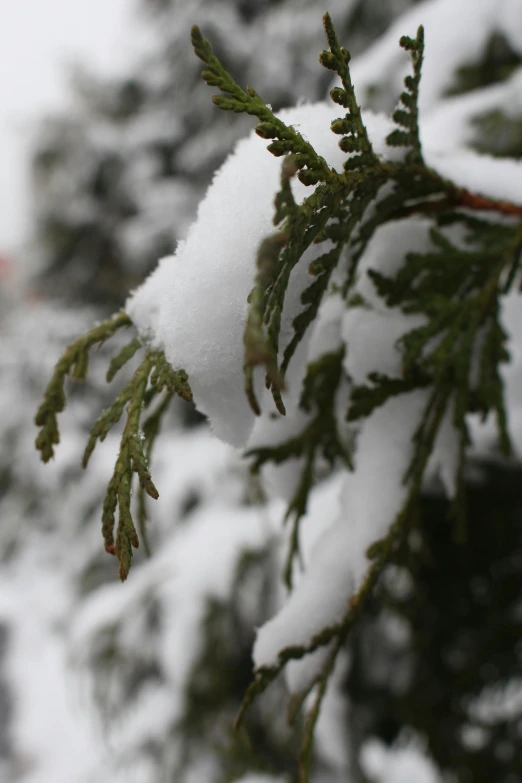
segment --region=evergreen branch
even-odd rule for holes
[[[345,118],[334,122],[331,129],[345,135],[340,143],[342,148],[355,154],[345,163],[350,175],[344,179],[328,168],[324,161],[300,135],[277,119],[253,90],[240,88],[224,69],[197,27],[193,28],[192,39],[196,54],[208,66],[202,76],[209,85],[219,87],[225,96],[215,96],[215,102],[222,108],[254,114],[262,121],[255,129],[262,138],[275,139],[267,148],[274,154],[287,156],[282,172],[281,189],[276,198],[275,223],[285,220],[280,233],[268,238],[261,245],[257,259],[258,273],[255,286],[249,298],[250,305],[245,332],[245,391],[252,408],[257,415],[260,410],[253,383],[255,365],[266,366],[266,385],[272,389],[276,406],[283,415],[285,410],[281,394],[284,374],[294,353],[306,330],[316,315],[331,273],[337,262],[343,247],[388,175],[372,149],[355,95],[349,72],[349,53],[340,46],[330,16],[325,14],[324,23],[330,51],[321,54],[321,63],[339,74],[343,87],[332,90],[332,98],[349,110]],[[350,195],[352,208],[330,257],[330,264],[304,294],[308,308],[294,320],[294,336],[285,350],[280,372],[277,362],[281,316],[291,271],[311,243],[326,235],[328,222]],[[323,182],[300,206],[295,205],[289,181],[296,174],[307,185]],[[357,169],[371,166],[373,176],[362,175]]]
[[[286,237],[286,242],[281,253],[276,269],[277,275],[267,290],[263,302],[263,323],[268,324],[275,310],[283,311],[285,297],[291,273],[307,249],[315,242],[319,240],[326,229],[329,221],[335,212],[346,193],[346,189],[324,190],[320,185],[312,196],[308,197],[293,215],[284,223],[282,228]],[[273,350],[277,352],[279,345],[279,323],[272,331]],[[297,340],[297,344],[304,333],[304,329]]]
[[[107,382],[112,381],[121,368],[129,361],[130,361],[142,345],[142,343],[139,337],[135,337],[131,342],[122,348],[118,355],[115,356],[111,361],[106,377]]]
[[[330,51],[323,51],[320,56],[319,61],[325,67],[337,73],[342,83],[342,88],[336,87],[330,91],[330,96],[333,101],[348,110],[344,118],[334,120],[331,124],[331,131],[342,136],[338,146],[345,152],[354,154],[345,164],[345,170],[352,171],[359,168],[380,166],[380,162],[374,151],[361,116],[361,111],[357,101],[349,70],[350,53],[340,45],[330,16],[327,12],[322,19]]]
[[[295,559],[300,557],[300,548],[299,535],[300,523],[307,510],[308,497],[314,482],[314,451],[309,445],[304,458],[304,465],[297,490],[288,507],[285,517],[285,522],[293,515],[292,529],[286,558],[283,570],[283,582],[289,590],[292,589],[293,583],[292,573]]]
[[[496,414],[502,452],[509,453],[510,447],[499,365],[508,359],[505,343],[506,337],[498,323],[498,299],[505,270],[512,274],[513,260],[520,252],[520,228],[511,226],[494,227],[479,220],[466,218],[462,221],[471,229],[466,241],[470,248],[457,247],[440,231],[431,232],[436,251],[422,254],[409,253],[403,266],[393,279],[374,271],[370,273],[379,293],[390,307],[399,305],[405,313],[424,313],[427,317],[426,324],[411,330],[400,339],[399,344],[403,354],[403,379],[390,379],[376,375],[370,379],[375,387],[358,387],[352,393],[352,402],[348,418],[355,419],[368,414],[394,394],[428,385],[434,388],[433,405],[439,389],[448,385],[452,388],[455,402],[454,423],[460,434],[460,456],[457,497],[454,509],[460,531],[464,529],[463,464],[469,438],[466,417],[469,412],[480,410],[485,418],[492,409]],[[478,351],[480,368],[478,383],[471,380],[471,368]],[[424,422],[415,438],[421,444],[425,427],[429,426],[430,411],[426,411]],[[420,454],[416,452],[406,478],[414,471]],[[480,349],[481,329],[487,336]]]
[[[471,209],[475,211],[493,211],[512,216],[522,218],[522,205],[503,200],[498,200],[492,199],[483,195],[472,193],[464,188],[457,188],[456,205]]]
[[[191,389],[188,380],[188,374],[183,370],[174,370],[167,360],[163,351],[153,351],[153,364],[150,381],[157,394],[165,389],[169,392],[173,392],[182,399],[187,402],[191,402],[193,398]]]
[[[130,326],[132,322],[125,312],[120,312],[109,319],[97,324],[82,336],[69,345],[55,366],[51,379],[44,394],[43,400],[35,416],[35,424],[41,428],[35,443],[36,447],[41,453],[42,462],[48,462],[54,455],[54,446],[58,444],[60,439],[57,418],[57,414],[64,410],[66,402],[64,385],[66,376],[70,375],[73,380],[82,381],[86,378],[88,367],[88,353],[93,346],[102,344],[120,329]]]
[[[269,151],[277,157],[290,153],[294,155],[294,162],[299,170],[298,177],[304,185],[313,185],[320,181],[334,184],[339,181],[339,176],[301,135],[297,130],[287,125],[275,115],[253,88],[249,87],[244,90],[235,82],[212,51],[210,44],[202,35],[198,27],[193,25],[191,33],[192,43],[195,53],[207,66],[202,73],[202,78],[209,86],[218,87],[224,95],[213,95],[213,103],[220,108],[237,113],[246,113],[257,117],[261,122],[255,128],[257,134],[263,139],[275,139],[268,147]]]
[[[255,670],[253,679],[246,692],[233,724],[234,731],[238,730],[241,725],[245,712],[259,695],[261,695],[278,676],[289,661],[302,659],[307,655],[337,639],[342,629],[342,623],[337,623],[324,629],[313,637],[308,645],[298,645],[286,647],[278,653],[278,662],[272,666],[262,666]]]
[[[340,622],[325,628],[313,637],[307,645],[298,645],[286,647],[279,652],[277,663],[272,666],[262,666],[255,670],[253,680],[246,692],[234,723],[234,731],[239,728],[245,712],[253,702],[278,676],[290,660],[299,660],[332,642],[340,649],[358,618],[367,600],[373,591],[398,542],[406,533],[419,497],[425,470],[441,422],[445,412],[451,391],[450,387],[439,389],[435,400],[428,403],[427,411],[431,412],[429,424],[423,431],[423,437],[414,436],[417,441],[417,457],[415,467],[407,479],[409,486],[405,502],[383,538],[375,542],[367,549],[367,557],[372,561],[358,590],[350,599],[347,612]],[[314,724],[316,719],[312,714],[310,721]]]
[[[502,199],[495,199],[480,193],[473,193],[442,176],[419,160],[401,163],[387,161],[380,164],[388,179],[392,179],[399,185],[399,189],[389,197],[392,208],[388,210],[388,220],[416,214],[428,215],[432,214],[436,215],[460,208],[477,212],[496,212],[510,217],[522,218],[522,205]]]
[[[125,387],[117,396],[109,408],[105,410],[92,427],[91,432],[82,459],[82,467],[86,468],[97,441],[103,442],[112,426],[119,421],[126,405],[133,395],[133,383],[129,382]]]
[[[127,417],[120,444],[120,450],[106,496],[102,520],[102,527],[106,550],[117,557],[120,563],[119,576],[123,582],[127,576],[132,562],[132,548],[139,547],[139,539],[132,518],[130,507],[132,476],[133,471],[138,472],[141,486],[155,499],[159,496],[149,473],[139,434],[140,417],[145,393],[150,373],[153,366],[153,353],[148,351],[129,384],[130,390]],[[119,518],[115,543],[114,538],[115,513],[119,506]]]
[[[131,513],[132,473],[138,474],[141,491],[156,499],[158,494],[148,468],[152,446],[159,430],[160,419],[174,394],[189,402],[192,397],[187,375],[183,370],[172,370],[162,351],[148,350],[131,379],[94,424],[84,452],[82,463],[85,468],[98,440],[103,441],[114,423],[118,422],[125,408],[127,413],[118,455],[112,476],[108,484],[102,512],[102,530],[106,551],[117,556],[120,563],[119,574],[122,581],[127,577],[132,559],[132,549],[139,547],[139,539]],[[35,442],[45,462],[54,455],[53,447],[60,441],[56,416],[65,406],[64,382],[67,374],[77,380],[85,380],[88,364],[88,352],[94,345],[103,343],[119,329],[131,325],[131,320],[123,311],[115,316],[95,326],[68,347],[56,365],[42,403],[35,418],[36,424],[42,428]],[[108,382],[134,356],[141,344],[137,336],[112,359],[107,375]],[[143,408],[163,389],[167,390],[164,400],[145,423],[145,452],[140,431],[140,422]],[[143,497],[139,505],[139,523],[142,540],[146,541]],[[119,507],[119,518],[115,537],[114,532],[116,511]]]
[[[431,384],[431,379],[426,376],[421,377],[420,373],[412,374],[404,378],[393,378],[377,373],[372,373],[367,377],[372,385],[362,385],[354,387],[351,392],[349,408],[346,417],[346,421],[356,421],[373,413],[375,409],[383,405],[388,399]]]
[[[347,469],[352,469],[351,455],[341,440],[335,415],[335,399],[342,372],[342,362],[344,354],[343,349],[333,353],[325,354],[317,360],[309,364],[303,384],[300,406],[305,411],[315,414],[300,434],[276,446],[262,447],[249,450],[245,456],[254,458],[251,469],[254,473],[258,472],[263,464],[270,462],[280,464],[290,459],[303,458],[303,466],[298,486],[290,502],[285,515],[285,523],[292,517],[292,528],[288,553],[283,570],[283,581],[291,590],[293,565],[295,558],[299,556],[299,524],[307,509],[308,498],[314,483],[314,467],[317,456],[320,455],[332,465],[339,460]]]
[[[175,393],[173,389],[164,395],[163,399],[153,412],[146,420],[143,425],[144,448],[145,456],[147,463],[150,463],[153,447],[156,439],[159,434],[163,417],[167,410]],[[138,527],[140,539],[143,543],[145,553],[148,558],[152,555],[147,532],[147,525],[148,519],[146,503],[146,498],[147,494],[145,488],[140,485],[138,493]]]
[[[276,366],[279,347],[280,318],[291,273],[307,249],[314,243],[330,236],[330,219],[341,207],[342,202],[353,187],[354,183],[348,183],[341,187],[328,189],[321,184],[300,206],[290,203],[288,216],[280,232],[266,239],[262,244],[258,253],[258,275],[255,286],[249,297],[250,307],[245,334],[245,344],[248,350],[245,364],[246,392],[252,408],[259,415],[260,409],[253,390],[253,367],[257,364],[264,364],[267,369],[267,386],[272,389],[276,407],[284,416],[285,410],[280,394],[284,387],[284,375],[293,354],[318,310],[332,271],[347,240],[347,234],[357,222],[358,210],[354,209],[354,218],[338,233],[336,246],[330,254],[326,254],[311,265],[310,272],[319,278],[303,293],[304,303],[309,305],[306,311],[294,320],[294,336],[285,350],[281,370]],[[288,184],[288,169],[282,168],[282,189]],[[276,218],[278,201],[279,193],[276,197]]]
[[[329,680],[333,672],[338,655],[342,646],[340,634],[328,657],[325,665],[315,684],[317,691],[312,707],[306,716],[303,735],[298,759],[299,765],[299,783],[309,783],[313,748],[316,724],[319,717],[321,707]]]
[[[411,54],[413,69],[413,75],[407,75],[404,81],[405,89],[400,96],[400,101],[402,105],[393,112],[392,117],[398,127],[387,136],[387,144],[391,146],[402,146],[408,148],[405,159],[406,163],[423,165],[418,118],[418,110],[419,88],[424,50],[424,28],[419,26],[415,40],[404,35],[400,40],[400,46]]]
[[[333,268],[343,245],[340,241],[332,256],[325,255],[321,269],[325,275],[317,286],[304,295],[310,297],[308,313],[294,323],[296,333],[286,350],[281,371],[276,364],[279,346],[280,318],[291,273],[303,254],[313,242],[318,240],[326,229],[330,218],[339,207],[349,188],[345,187],[326,190],[326,186],[320,186],[298,207],[285,197],[284,201],[290,210],[281,230],[263,241],[257,255],[258,272],[254,288],[249,297],[249,310],[244,338],[246,352],[244,366],[246,395],[254,412],[259,415],[260,409],[253,387],[253,368],[258,365],[265,365],[268,387],[272,389],[276,406],[281,414],[286,414],[280,392],[284,389],[284,373],[293,354],[319,306]],[[287,185],[292,169],[282,167],[282,194]],[[276,197],[276,218],[284,198]]]
[[[327,289],[331,275],[337,264],[343,245],[340,241],[333,250],[325,254],[311,264],[309,271],[317,278],[301,293],[301,303],[308,306],[293,319],[294,334],[284,351],[281,372],[285,373],[294,354],[308,327],[312,324],[316,317],[323,297]]]
[[[267,238],[261,243],[257,256],[257,274],[254,287],[249,297],[249,310],[244,335],[245,355],[244,364],[246,391],[247,397],[256,415],[260,415],[260,408],[256,398],[253,383],[253,367],[260,365],[265,366],[269,383],[278,390],[282,390],[283,382],[277,366],[277,349],[274,345],[274,328],[269,336],[263,330],[264,307],[265,297],[268,287],[272,285],[277,272],[277,267],[281,248],[287,243],[287,236],[281,231]]]
[[[102,528],[106,551],[116,555],[120,563],[119,574],[123,582],[127,576],[132,562],[132,548],[139,547],[139,539],[131,513],[131,489],[133,472],[138,474],[141,491],[156,500],[159,496],[148,467],[152,446],[158,432],[161,417],[175,392],[184,400],[191,400],[192,396],[185,371],[173,371],[163,353],[149,349],[130,382],[119,396],[117,412],[121,413],[123,407],[122,400],[127,401],[127,417],[121,440],[119,453],[112,477],[109,483],[102,516]],[[149,381],[157,394],[167,387],[167,393],[163,401],[145,423],[145,431],[142,436],[140,428],[141,417],[147,395]],[[94,426],[84,459],[85,464],[101,432],[105,433],[112,422],[110,416],[115,407],[114,402],[109,411],[105,412]],[[144,496],[139,503],[139,525],[143,534],[145,530],[145,519]],[[119,518],[115,543],[114,538],[115,515],[119,506]]]
[[[146,406],[150,399],[152,390],[154,395],[159,394],[166,386],[171,395],[175,392],[186,401],[191,401],[192,396],[185,371],[173,371],[161,351],[149,352],[150,358],[150,375],[151,389],[144,388],[140,401],[140,405]],[[135,399],[136,391],[136,374],[117,396],[111,405],[98,419],[93,427],[83,456],[82,465],[86,468],[97,441],[103,442],[112,426],[119,421],[126,404]],[[136,351],[133,340],[116,358],[119,363],[123,354],[127,350],[125,362]],[[146,367],[148,363],[140,365],[140,368]],[[108,374],[108,380],[112,379],[110,375],[111,369]],[[112,361],[111,368],[115,367]]]

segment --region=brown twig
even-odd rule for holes
[[[510,215],[522,218],[522,205],[512,203],[508,201],[491,199],[481,195],[473,193],[466,189],[458,189],[457,194],[457,205],[466,207],[474,210],[489,211],[495,211],[503,214]]]

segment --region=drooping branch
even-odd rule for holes
[[[133,322],[125,312],[119,312],[109,319],[97,324],[69,345],[55,366],[53,374],[44,394],[43,400],[35,416],[35,423],[40,429],[36,442],[36,448],[40,451],[42,462],[48,462],[54,455],[54,446],[59,443],[59,431],[57,421],[57,414],[62,412],[66,406],[65,385],[65,379],[68,374],[74,381],[84,381],[87,375],[90,349],[96,345],[101,345],[119,330],[131,326]]]

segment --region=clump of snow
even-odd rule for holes
[[[259,630],[254,648],[254,660],[257,667],[275,665],[280,650],[291,645],[307,645],[322,629],[340,622],[348,611],[348,601],[359,586],[369,564],[365,555],[367,547],[375,540],[383,536],[403,504],[407,490],[401,482],[412,455],[412,436],[421,419],[427,400],[427,391],[418,391],[390,400],[375,411],[362,428],[358,439],[355,472],[345,475],[338,519],[320,538],[311,556],[309,565],[300,582],[278,614]],[[317,656],[317,664],[311,671],[306,661],[306,678],[298,684],[299,676],[294,674],[294,689],[301,691],[309,685],[322,661],[322,656]],[[295,662],[294,667],[300,667],[301,662]]]
[[[369,373],[376,371],[392,377],[401,377],[401,355],[398,342],[407,332],[426,323],[425,317],[421,315],[405,317],[398,307],[385,313],[368,310],[362,306],[347,309],[343,321],[343,334],[347,347],[346,357],[344,362],[345,368],[356,385],[366,383]]]
[[[392,277],[397,273],[404,263],[405,255],[409,252],[427,252],[433,248],[429,234],[434,225],[428,219],[420,217],[413,217],[386,223],[377,229],[368,243],[357,267],[357,279],[355,292],[361,296],[365,303],[380,312],[388,312],[389,310],[378,293],[372,280],[368,274],[370,269]]]
[[[390,109],[390,96],[396,100],[403,88],[403,79],[411,67],[408,56],[397,45],[402,35],[415,37],[419,24],[425,27],[425,53],[420,94],[420,108],[424,111],[435,105],[454,84],[459,67],[481,59],[491,35],[494,31],[502,32],[513,47],[520,50],[521,39],[520,28],[513,24],[513,19],[520,14],[519,4],[510,0],[425,0],[418,3],[397,19],[380,39],[354,60],[351,66],[352,80],[363,103],[374,98],[377,87],[379,108]]]
[[[345,308],[345,304],[341,294],[337,292],[326,297],[321,304],[313,329],[308,350],[308,362],[314,362],[322,356],[329,353],[334,353],[342,347],[341,330],[341,323]]]
[[[493,199],[502,199],[518,203],[522,196],[522,161],[511,159],[500,159],[487,155],[479,155],[473,151],[461,150],[453,153],[433,151],[427,148],[426,153],[427,163],[435,169],[442,175],[452,180],[458,185],[468,189],[474,193],[484,194]]]
[[[207,415],[216,434],[233,445],[244,446],[255,422],[244,393],[243,368],[243,334],[247,312],[247,298],[256,277],[255,259],[258,245],[273,229],[273,199],[279,188],[280,162],[266,151],[266,143],[253,133],[238,144],[234,152],[216,175],[185,241],[179,245],[175,255],[164,259],[150,277],[128,300],[125,308],[142,334],[164,350],[173,368],[182,368],[187,372],[197,407]],[[321,103],[301,106],[281,112],[281,118],[298,129],[330,165],[341,169],[345,154],[339,149],[336,136],[329,131],[330,122],[339,115],[339,108],[332,104]],[[397,158],[403,153],[385,146],[385,139],[392,128],[391,122],[383,116],[369,114],[366,118],[368,129],[377,153]],[[299,286],[292,281],[291,306],[283,311],[283,323],[290,324],[299,305]],[[301,201],[310,191],[297,181],[292,184],[296,201]],[[301,265],[301,275],[307,266],[308,258]]]
[[[264,414],[255,421],[254,428],[248,443],[248,450],[266,447],[274,447],[300,435],[310,421],[310,415],[298,409],[290,415],[284,416],[274,412]],[[261,469],[263,485],[269,497],[275,496],[290,500],[297,490],[304,463],[303,458],[290,458],[279,464],[271,462],[265,463]]]
[[[518,67],[509,79],[480,89],[476,89],[464,95],[451,96],[439,102],[428,112],[421,125],[421,140],[424,145],[436,148],[442,146],[447,149],[464,147],[475,137],[475,130],[473,126],[473,119],[490,111],[500,109],[508,116],[517,114],[520,110],[520,100],[522,85],[522,69]]]

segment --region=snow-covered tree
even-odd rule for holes
[[[268,780],[264,773],[317,780],[434,781],[446,773],[460,781],[520,780],[521,681],[519,580],[522,533],[516,499],[519,479],[520,264],[522,199],[519,162],[512,157],[521,107],[519,95],[522,7],[516,2],[430,0],[410,11],[352,65],[326,16],[327,47],[321,64],[337,74],[329,103],[304,104],[275,114],[254,90],[238,87],[195,27],[192,40],[219,108],[257,116],[257,133],[242,141],[215,177],[186,239],[127,301],[125,312],[95,326],[66,350],[56,369],[37,417],[43,458],[51,457],[58,439],[56,415],[63,409],[65,376],[85,377],[89,349],[133,322],[139,332],[110,365],[110,377],[140,350],[145,352],[134,373],[93,429],[84,460],[125,412],[125,424],[102,512],[105,548],[118,557],[121,577],[126,579],[141,533],[139,524],[144,493],[156,497],[163,473],[152,481],[149,459],[161,416],[175,395],[193,400],[220,440],[242,450],[261,483],[266,505],[236,496],[198,511],[173,535],[125,586],[104,587],[76,618],[74,646],[83,661],[115,663],[101,694],[109,708],[125,702],[117,747],[133,760],[134,779],[157,780],[158,768],[187,780],[238,780]],[[208,708],[210,671],[222,679],[238,659],[246,619],[260,626],[254,645],[254,677],[242,706],[258,708],[251,748],[242,736],[223,762],[212,746],[225,736],[205,716],[230,713],[229,688]],[[285,671],[292,720],[304,709],[300,750],[292,757],[292,736],[278,746],[277,707],[258,698]],[[276,594],[274,559],[279,559],[287,589]],[[391,118],[363,108],[367,102],[385,109],[400,100]],[[135,509],[130,495],[134,470],[142,490]],[[289,535],[278,536],[278,522],[286,515]],[[317,764],[310,764],[313,735],[317,735]],[[491,131],[493,120],[504,132],[505,144]],[[165,476],[175,463],[166,455]]]

